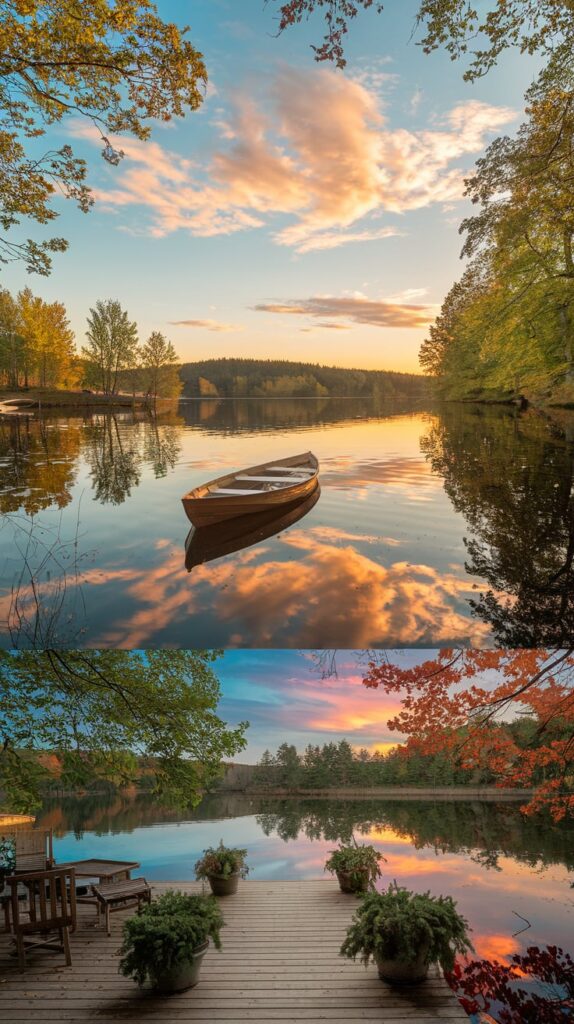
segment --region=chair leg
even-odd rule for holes
[[[20,972],[24,972],[26,965],[26,961],[24,940],[22,934],[16,931],[16,940],[18,959],[18,963]]]
[[[69,931],[67,926],[64,926],[61,931],[61,935],[66,961],[66,966],[71,966],[71,954],[69,940]]]

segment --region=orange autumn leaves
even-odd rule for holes
[[[406,754],[416,751],[429,754],[444,752],[468,769],[487,769],[494,774],[499,786],[534,790],[524,809],[528,814],[546,809],[556,821],[574,812],[574,651],[512,650],[468,651],[443,649],[433,658],[406,669],[384,657],[374,657],[363,680],[365,686],[402,694],[401,710],[388,724],[389,728],[407,735]]]

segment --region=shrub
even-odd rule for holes
[[[241,878],[245,878],[249,870],[245,862],[247,850],[235,848],[224,847],[222,839],[216,848],[206,849],[202,858],[195,863],[196,878],[201,879],[207,878],[211,875],[227,878],[238,873]]]
[[[140,912],[125,922],[123,928],[123,940],[119,970],[123,975],[132,977],[142,986],[148,977],[153,985],[161,975],[182,964],[190,961],[194,952],[210,938],[217,949],[221,949],[220,930],[225,923],[215,897],[196,894],[186,894],[169,890],[160,897],[142,908]]]
[[[444,970],[452,971],[456,953],[463,954],[473,949],[468,937],[468,922],[456,911],[456,904],[450,896],[433,896],[429,893],[413,893],[392,883],[384,893],[368,893],[364,895],[340,951],[342,955],[353,959],[360,958],[366,966],[373,959],[395,959],[405,961],[416,961],[422,951],[426,949],[425,960],[427,964],[438,962]]]
[[[385,860],[384,856],[372,846],[366,845],[354,845],[346,846],[342,845],[336,850],[331,852],[329,859],[325,862],[325,870],[332,873],[343,872],[349,874],[353,886],[360,886],[366,874],[369,883],[373,883],[381,874],[379,862]]]

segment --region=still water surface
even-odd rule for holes
[[[457,404],[429,409],[381,406],[367,399],[290,400],[184,400],[176,411],[153,419],[145,414],[23,416],[0,419],[0,604],[12,632],[3,631],[2,645],[124,646],[365,647],[472,645],[536,646],[574,643],[574,412],[545,413]],[[188,489],[226,471],[307,450],[314,451],[321,462],[321,498],[305,516],[249,546],[186,570],[184,545],[189,525],[179,499]]]
[[[151,796],[92,796],[47,801],[37,823],[55,830],[55,853],[58,861],[96,856],[141,862],[141,873],[150,880],[181,881],[194,878],[193,866],[205,847],[219,843],[247,848],[251,879],[324,878],[324,860],[339,840],[350,842],[351,835],[380,849],[386,858],[381,885],[394,879],[412,889],[453,896],[472,927],[474,944],[480,957],[503,959],[532,945],[557,944],[574,953],[574,890],[569,886],[574,866],[574,837],[571,828],[544,825],[522,817],[515,802],[503,802],[357,799],[353,800],[263,798],[234,794],[208,797],[195,810],[183,813],[160,806]]]

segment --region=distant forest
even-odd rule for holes
[[[288,397],[369,396],[394,399],[423,397],[427,392],[430,382],[423,375],[384,371],[350,369],[282,360],[265,360],[222,358],[183,364],[180,368],[180,376],[184,383],[183,395],[189,397]]]
[[[460,757],[450,757],[442,752],[424,755],[405,746],[399,746],[385,753],[365,749],[355,750],[346,739],[320,745],[308,745],[301,755],[293,744],[283,743],[274,755],[266,750],[255,768],[252,785],[265,790],[321,790],[331,788],[372,788],[396,785],[414,787],[443,786],[477,786],[497,784],[497,775],[485,761],[484,766],[468,768],[464,763],[464,731],[460,730]],[[504,726],[511,732],[513,740],[519,747],[530,749],[540,744],[539,721],[532,719],[518,719]],[[536,783],[553,778],[559,779],[559,771],[552,765],[540,770]],[[569,736],[568,723],[560,720],[555,726],[557,739]],[[493,734],[503,727],[492,724]]]

